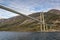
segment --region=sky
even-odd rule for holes
[[[49,10],[52,9],[59,9],[60,11],[60,0],[0,0],[0,5],[3,5],[7,7],[15,10],[23,14],[28,15],[35,12],[40,12],[44,11],[44,12]],[[15,13],[9,12],[5,10],[0,9],[0,17],[5,18],[7,18],[12,17],[17,15],[13,14]]]

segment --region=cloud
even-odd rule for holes
[[[0,2],[3,2],[3,0],[0,0]]]
[[[15,9],[15,10],[24,14],[29,13],[27,14],[32,13],[30,11],[30,7],[26,7],[28,6],[21,4],[19,6],[17,2],[17,4],[12,2],[11,3],[9,6],[10,7],[13,9]],[[15,7],[16,6],[18,7]]]
[[[54,8],[54,9],[60,9],[60,0],[6,0],[6,1],[4,0],[5,2],[2,3],[5,3],[6,6],[10,7],[10,8],[12,8],[12,9],[16,10],[22,13],[21,13],[29,15],[28,14],[31,14],[32,12],[45,11]],[[6,3],[6,2],[8,2]]]
[[[3,5],[10,8],[15,10],[21,13],[26,15],[30,14],[34,12],[47,11],[51,9],[59,9],[60,11],[60,0],[0,0],[0,5]],[[1,10],[0,11],[0,18],[3,18],[1,17],[6,18],[12,17],[17,15],[15,14],[13,14],[13,13]]]
[[[15,16],[17,16],[17,14],[12,13],[8,11],[1,9],[0,10],[0,18],[9,18]]]

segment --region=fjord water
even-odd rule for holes
[[[60,40],[60,32],[0,32],[0,40]]]

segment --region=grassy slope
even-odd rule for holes
[[[9,20],[11,21],[5,22],[2,24],[0,24],[0,30],[3,31],[40,31],[40,26],[39,22],[33,20],[28,18],[23,17],[22,19],[18,17],[14,20],[16,21]],[[55,25],[57,26],[53,26],[50,24],[54,24],[53,21],[60,20],[60,15],[57,15],[57,11],[56,13],[53,9],[52,11],[45,12],[45,19],[46,25],[48,23],[49,24],[48,27],[52,27],[54,29],[60,29],[60,25],[56,24]],[[39,13],[40,12],[29,15],[30,16],[34,17],[38,19],[39,19]],[[21,25],[19,24],[24,23]],[[55,12],[52,12],[53,11]],[[60,12],[59,11],[59,13],[60,13]],[[13,19],[13,18],[12,17],[12,19]],[[17,18],[18,18],[18,19],[17,20]]]

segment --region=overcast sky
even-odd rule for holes
[[[51,9],[60,9],[60,0],[0,0],[0,5],[3,5],[10,8],[15,10],[26,15],[31,14],[33,12],[34,12],[47,11]],[[10,12],[8,12],[4,10],[0,9],[0,17],[3,17],[8,18],[13,16],[17,16],[16,15]]]

